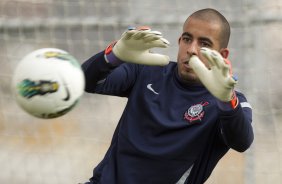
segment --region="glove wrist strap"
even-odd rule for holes
[[[225,102],[218,100],[217,99],[217,104],[219,108],[220,109],[224,111],[229,111],[234,109],[238,106],[239,102],[239,101],[236,95],[235,90],[232,95],[232,97],[230,101],[229,102]]]
[[[233,92],[231,101],[230,102],[231,107],[234,109],[238,106],[239,102],[239,101],[237,97],[235,92]]]
[[[105,50],[105,54],[104,57],[107,63],[109,63],[114,66],[117,66],[123,63],[123,61],[116,57],[116,55],[112,52],[113,48],[117,41],[112,42]]]

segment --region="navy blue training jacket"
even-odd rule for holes
[[[230,111],[222,111],[217,106],[216,100],[203,85],[185,85],[179,78],[177,72],[177,65],[174,61],[164,67],[156,66],[147,66],[124,63],[117,67],[106,62],[104,58],[104,52],[100,52],[82,64],[86,79],[86,92],[117,96],[128,97],[128,102],[114,133],[111,144],[104,158],[94,169],[93,176],[90,180],[93,184],[180,184],[202,184],[210,175],[217,163],[230,148],[242,152],[249,148],[253,140],[253,132],[251,124],[252,118],[252,111],[243,93],[236,92],[241,105]]]

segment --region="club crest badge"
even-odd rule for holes
[[[197,121],[201,121],[203,118],[205,114],[204,107],[208,105],[210,103],[206,102],[201,102],[201,103],[193,105],[186,111],[184,115],[184,119],[188,121],[189,123],[193,123]]]

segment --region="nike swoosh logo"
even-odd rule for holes
[[[67,96],[62,100],[67,101],[70,99],[70,93],[67,87],[65,85],[65,89],[67,94]]]
[[[64,88],[65,88],[66,93],[66,97],[62,99],[65,101],[68,101],[70,98],[70,93],[68,88],[64,79],[62,78]]]
[[[158,95],[159,93],[155,91],[152,87],[152,84],[148,84],[147,87],[149,90],[153,92],[153,93]]]

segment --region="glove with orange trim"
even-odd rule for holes
[[[157,47],[162,48],[168,48],[169,43],[164,37],[163,39],[161,32],[157,31],[153,31],[147,26],[136,28],[129,28],[128,31],[124,32],[119,40],[111,44],[105,51],[105,58],[107,62],[114,64],[120,63],[122,61],[126,62],[147,65],[159,65],[161,66],[169,64],[169,57],[165,55],[160,54],[151,52],[150,49]]]
[[[192,56],[189,62],[189,64],[197,75],[203,84],[210,92],[212,94],[218,99],[223,102],[230,102],[232,108],[236,108],[238,104],[238,100],[235,93],[234,88],[238,80],[232,76],[232,71],[231,64],[228,60],[223,58],[217,51],[206,48],[201,48],[201,52],[208,61],[210,66],[209,70],[200,60],[196,55]]]

